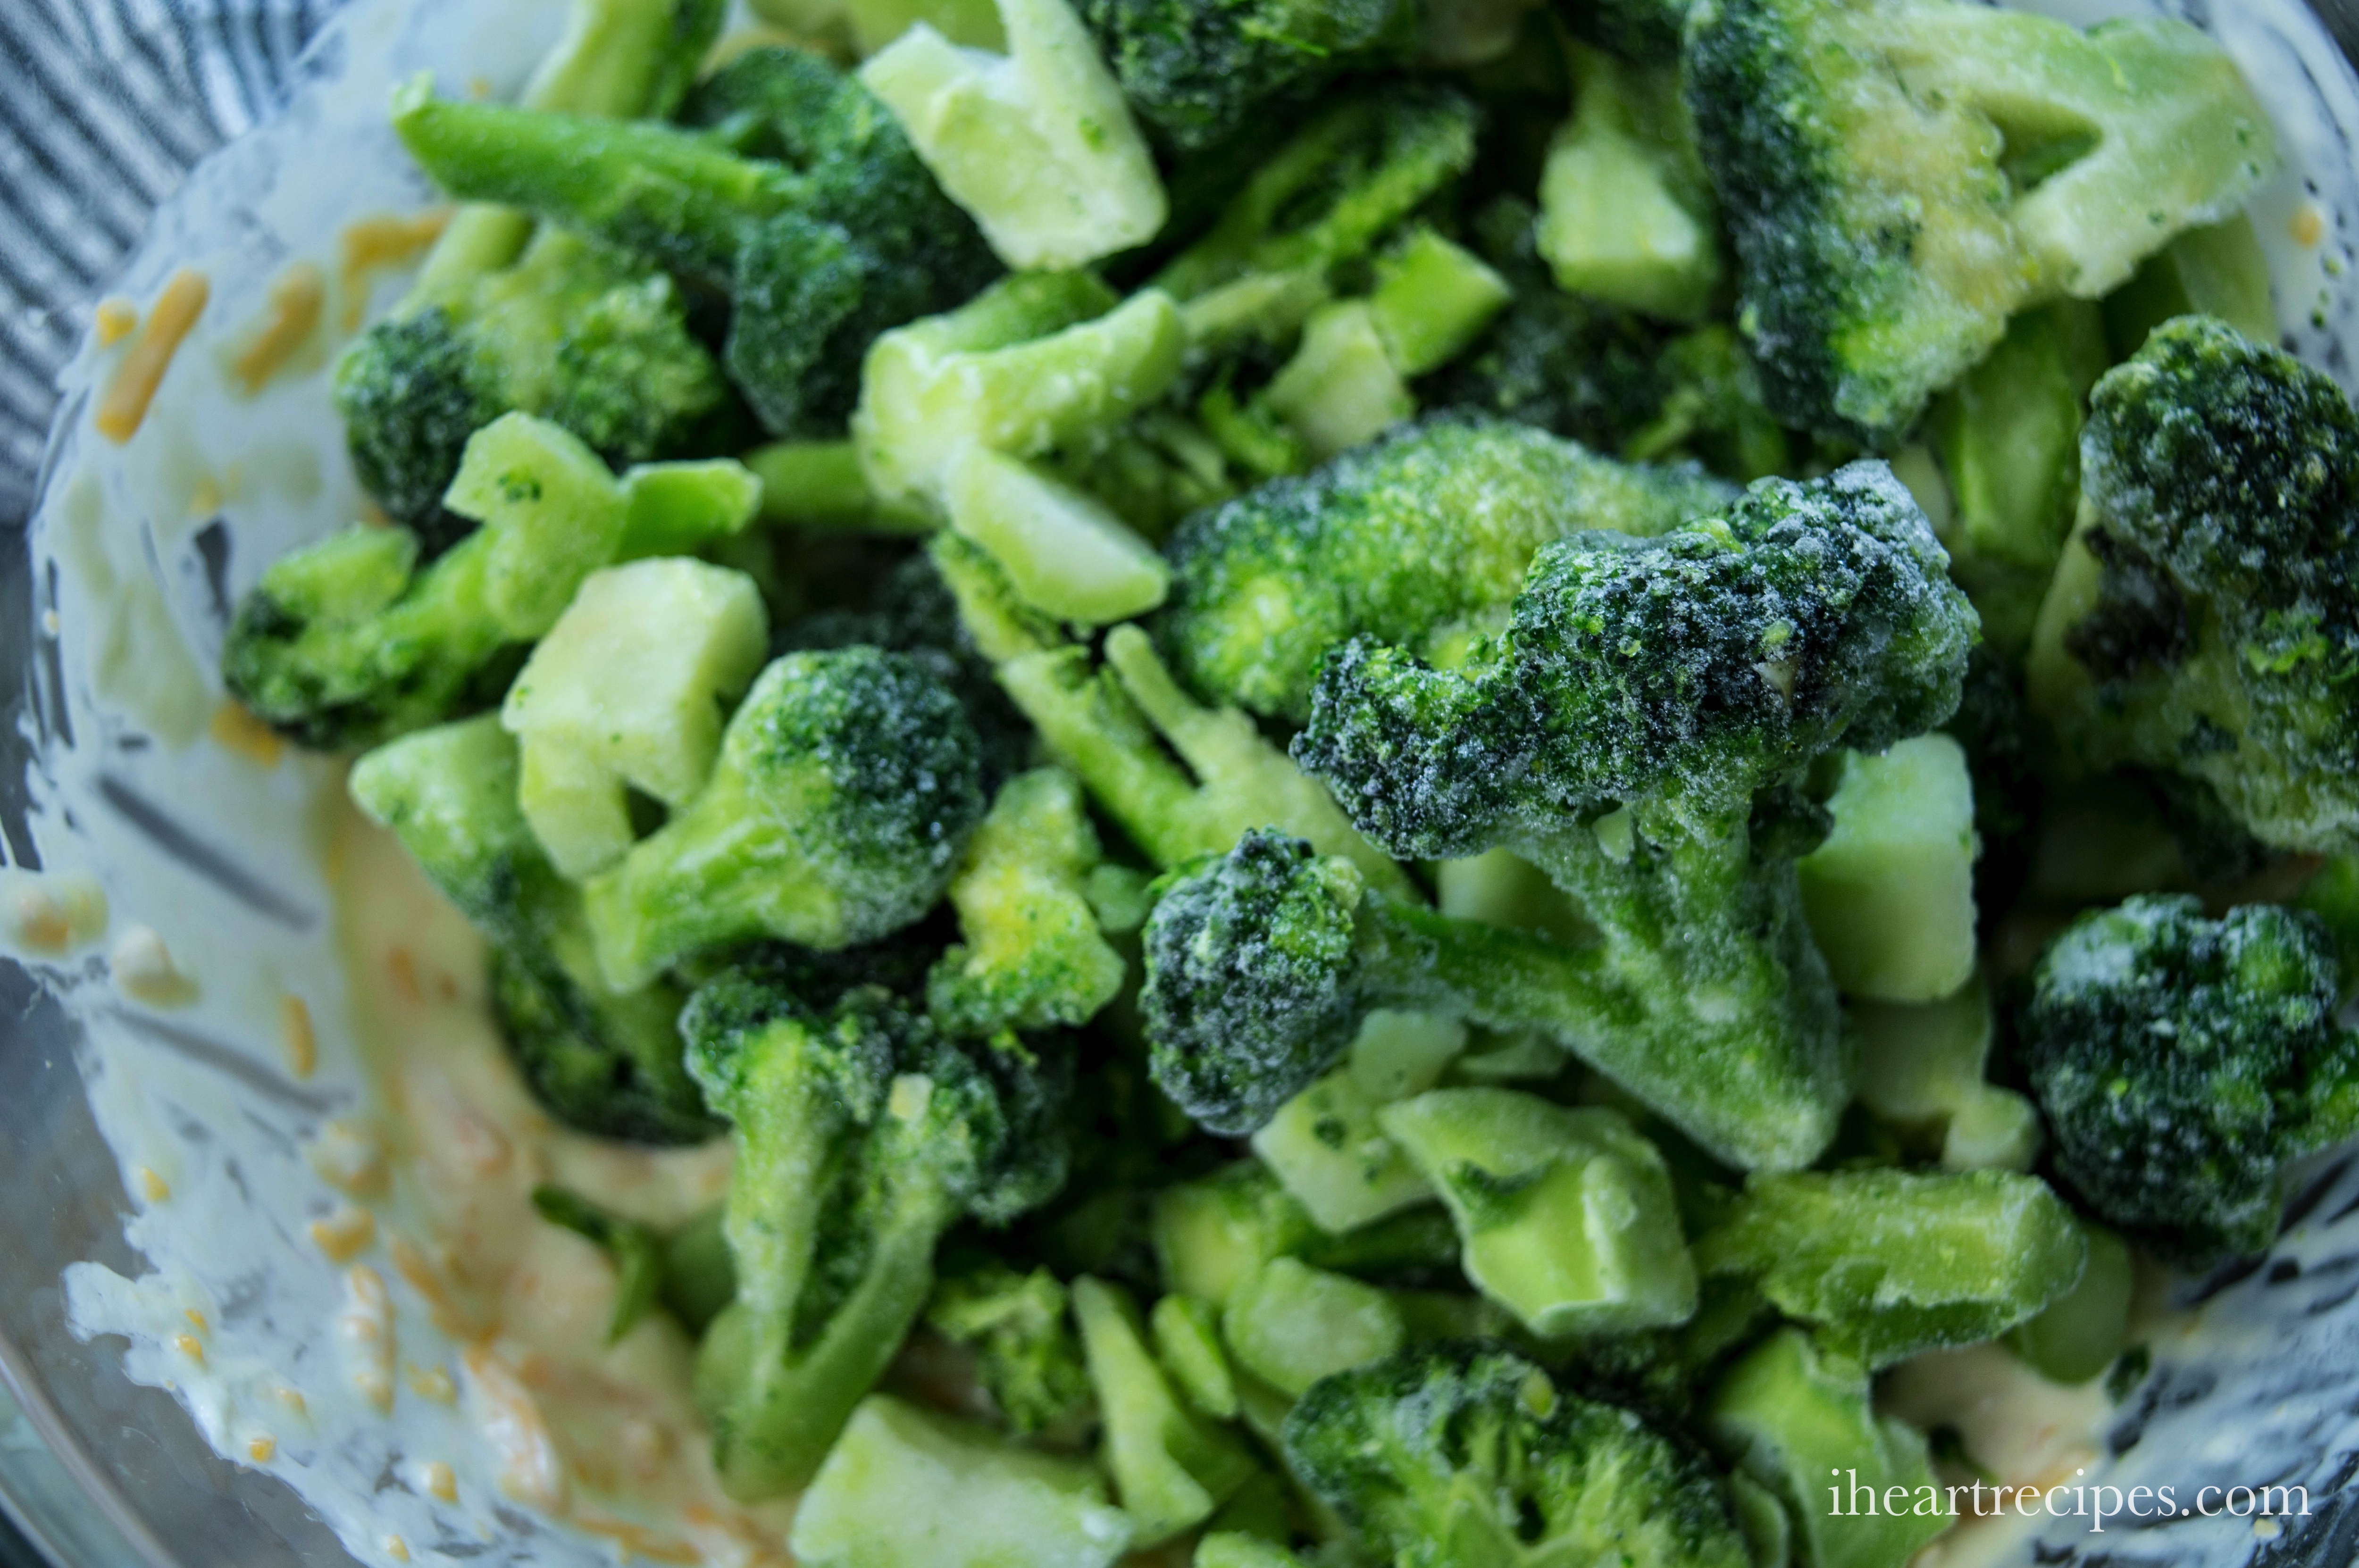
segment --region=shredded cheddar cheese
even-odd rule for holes
[[[210,297],[210,283],[202,273],[184,268],[175,274],[164,287],[99,400],[92,422],[100,434],[116,444],[127,443],[137,431],[162,381],[181,345],[201,314]]]

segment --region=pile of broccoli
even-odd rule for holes
[[[356,480],[384,514],[248,573],[222,654],[228,692],[281,734],[353,761],[349,791],[483,936],[488,999],[523,1083],[579,1135],[734,1149],[726,1206],[666,1236],[557,1186],[535,1202],[614,1261],[613,1335],[686,1335],[721,1486],[745,1502],[799,1497],[786,1546],[813,1568],[1115,1563],[1897,1568],[1946,1529],[1974,1459],[1882,1412],[1874,1379],[1911,1357],[1995,1342],[2054,1382],[2136,1379],[2131,1249],[2193,1268],[2272,1245],[2290,1163],[2359,1132],[2359,416],[2334,380],[2272,345],[2267,276],[2242,203],[2275,165],[2267,120],[2231,60],[2190,26],[2144,18],[2087,28],[1954,0],[1596,0],[1548,15],[1407,0],[1032,0],[807,8],[816,49],[714,49],[709,0],[577,0],[573,27],[516,106],[398,92],[394,129],[457,211],[412,288],[334,364]],[[1829,1473],[1909,1496],[1908,1510],[1829,1514]]]

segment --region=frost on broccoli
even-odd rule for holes
[[[1430,1563],[1613,1562],[1633,1568],[1745,1568],[1751,1561],[1723,1483],[1701,1455],[1631,1411],[1560,1388],[1540,1367],[1504,1348],[1470,1342],[1422,1346],[1316,1383],[1286,1418],[1283,1439],[1289,1464],[1315,1493],[1396,1568]]]
[[[1417,7],[1406,0],[1346,0],[1341,4],[1308,4],[1301,0],[1083,0],[1082,10],[1131,105],[1173,146],[1186,152],[1207,148],[1245,129],[1255,114],[1277,111],[1307,95],[1361,56],[1399,46],[1413,28]]]
[[[2284,1165],[2359,1131],[2359,1036],[2336,1023],[2339,972],[2332,946],[2313,917],[2271,905],[2244,905],[2213,921],[2193,897],[2142,896],[2082,918],[2042,957],[2022,1022],[2025,1060],[2054,1140],[2057,1169],[2101,1217],[2189,1264],[2265,1249],[2277,1233]]]
[[[1906,431],[1927,399],[1998,343],[2010,314],[2056,297],[2100,297],[2178,232],[2232,213],[2276,164],[2268,118],[2224,51],[2187,23],[2140,16],[2082,31],[2048,17],[1942,0],[1701,0],[1690,15],[1682,67],[1705,161],[1725,212],[1740,265],[1739,319],[1759,359],[1772,410],[1821,433],[1882,448]]]
[[[1006,1427],[1018,1435],[1076,1431],[1090,1412],[1092,1392],[1082,1349],[1070,1318],[1068,1288],[1044,1267],[1021,1273],[1000,1259],[987,1256],[944,1276],[924,1312],[927,1326],[975,1354],[977,1376]]]
[[[1194,689],[1256,712],[1299,719],[1308,715],[1312,682],[1328,650],[1363,633],[1444,660],[1473,637],[1498,631],[1539,546],[1581,529],[1607,529],[1649,537],[1727,504],[1734,492],[1691,470],[1624,466],[1529,427],[1494,419],[1447,415],[1433,417],[1298,479],[1280,479],[1186,522],[1167,548],[1174,566],[1173,594],[1158,624],[1179,673]]]
[[[855,985],[827,1002],[807,995],[792,966],[758,960],[726,970],[699,989],[680,1019],[689,1067],[714,1109],[733,1124],[738,1156],[724,1223],[739,1281],[736,1301],[711,1326],[698,1355],[696,1394],[714,1426],[717,1466],[731,1495],[751,1501],[807,1485],[851,1412],[896,1353],[934,1289],[933,1257],[941,1235],[964,1217],[1001,1226],[1053,1196],[1065,1180],[1067,1148],[1060,1133],[1071,1071],[1064,1042],[953,1042],[900,997],[876,984]]]
[[[2071,756],[2092,768],[2131,763],[2178,773],[2211,790],[2245,830],[2276,848],[2330,852],[2359,846],[2359,416],[2332,378],[2211,318],[2186,317],[2158,327],[2136,356],[2098,382],[2081,448],[2085,517],[2043,603],[2027,669],[2034,703],[2059,730]]]

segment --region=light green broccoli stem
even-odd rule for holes
[[[1675,69],[1625,65],[1582,44],[1567,45],[1575,91],[1575,111],[1549,150],[1540,186],[1536,244],[1561,289],[1616,306],[1679,321],[1700,321],[1711,309],[1723,278],[1717,213]]]
[[[931,531],[933,521],[919,514],[884,510],[868,483],[855,443],[848,439],[832,441],[781,441],[745,453],[744,462],[761,481],[760,519],[766,524],[813,529],[923,534]]]
[[[2085,1227],[2089,1247],[2088,1263],[2077,1283],[2038,1314],[2010,1331],[2006,1343],[2036,1370],[2051,1381],[2068,1385],[2084,1383],[2106,1372],[2125,1347],[2136,1282],[2129,1247],[2116,1232],[2092,1223]]]
[[[717,1206],[695,1217],[664,1239],[662,1299],[690,1334],[701,1336],[717,1316],[736,1296],[735,1264],[725,1233],[725,1206]]]
[[[1285,1396],[1299,1397],[1321,1378],[1394,1354],[1408,1337],[1402,1311],[1388,1292],[1343,1275],[1311,1267],[1292,1257],[1273,1260],[1241,1281],[1223,1305],[1221,1321],[1223,1336],[1239,1367]]]
[[[1940,1174],[1867,1169],[1831,1173],[1754,1176],[1729,1219],[1698,1241],[1694,1255],[1704,1277],[1748,1277],[1786,1316],[1813,1325],[1826,1343],[1878,1368],[1927,1349],[1978,1344],[2026,1320],[2075,1285],[2089,1257],[2085,1233],[2068,1207],[2036,1177],[1995,1171]]]
[[[1200,1523],[1256,1473],[1257,1467],[1236,1435],[1185,1407],[1149,1352],[1135,1304],[1119,1287],[1086,1276],[1072,1282],[1072,1302],[1104,1428],[1104,1456],[1121,1504],[1135,1524],[1134,1546],[1150,1547]]]
[[[937,1019],[959,1032],[985,1036],[1004,1028],[1029,1030],[1083,1023],[1114,999],[1125,977],[1124,960],[1101,935],[1087,893],[1087,879],[1101,857],[1075,779],[1060,769],[1044,768],[1016,776],[1004,784],[948,889],[965,941],[948,949],[928,978],[928,1007]]]
[[[1150,1215],[1149,1231],[1163,1283],[1168,1291],[1218,1306],[1224,1304],[1239,1285],[1274,1258],[1299,1253],[1317,1236],[1317,1228],[1301,1205],[1258,1162],[1245,1160],[1199,1180],[1170,1184],[1157,1192]]]
[[[2105,346],[2113,362],[2129,358],[2142,347],[2149,331],[2166,320],[2190,313],[2218,317],[2255,341],[2271,342],[2279,337],[2267,259],[2248,213],[2239,212],[2217,223],[2189,229],[2142,263],[2130,280],[2103,299]]]
[[[876,1393],[861,1402],[796,1511],[788,1544],[797,1563],[814,1568],[938,1568],[946,1562],[1052,1565],[1056,1568],[1112,1568],[1132,1541],[1132,1521],[1108,1502],[1095,1465],[1015,1445],[987,1431]]]
[[[764,510],[764,479],[745,465],[728,459],[639,464],[627,470],[623,479],[627,519],[614,559],[625,562],[654,557],[691,555],[737,537]]]
[[[1937,1151],[1946,1169],[2029,1169],[2038,1148],[2038,1115],[2022,1094],[1984,1081],[1984,1069],[1994,1033],[1987,986],[1973,979],[1949,997],[1924,1003],[1854,1002],[1847,1011],[1859,1047],[1858,1100],[1863,1107],[1901,1133],[1915,1149]]]
[[[1844,753],[1839,783],[1827,806],[1834,825],[1821,847],[1797,863],[1802,903],[1814,938],[1838,987],[1849,995],[1889,1001],[1929,1001],[1955,993],[1972,973],[1976,952],[1973,870],[1977,852],[1971,780],[1964,753],[1955,739],[1938,733],[1900,741],[1880,754]]]
[[[1174,1293],[1158,1299],[1149,1321],[1157,1361],[1195,1410],[1216,1420],[1233,1420],[1239,1414],[1239,1397],[1234,1369],[1221,1336],[1218,1308],[1196,1297]]]
[[[1008,50],[1004,57],[962,49],[921,20],[864,65],[860,79],[892,112],[947,195],[973,218],[992,248],[1012,269],[1072,268],[1146,243],[1162,227],[1169,208],[1155,163],[1117,83],[1082,19],[1064,0],[996,0]]]
[[[1902,1422],[1873,1412],[1868,1370],[1856,1360],[1817,1344],[1803,1331],[1788,1326],[1739,1360],[1719,1383],[1703,1415],[1713,1444],[1783,1507],[1797,1568],[1880,1568],[1905,1562],[1953,1522],[1951,1509],[1931,1468],[1925,1438]],[[1901,1487],[1905,1506],[1892,1508],[1886,1488]],[[1917,1507],[1930,1494],[1931,1508]]]
[[[1380,1109],[1377,1123],[1438,1189],[1459,1231],[1467,1279],[1542,1336],[1625,1332],[1683,1323],[1697,1311],[1698,1288],[1663,1158],[1617,1111],[1600,1108],[1568,1108],[1515,1090],[1473,1087],[1435,1090]]]

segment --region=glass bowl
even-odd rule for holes
[[[9,866],[95,875],[113,911],[109,939],[0,965],[0,1507],[60,1568],[275,1568],[357,1561],[386,1568],[437,1557],[551,1565],[612,1561],[610,1552],[512,1506],[446,1509],[402,1479],[402,1446],[428,1432],[455,1458],[479,1442],[458,1412],[418,1411],[401,1430],[339,1416],[326,1373],[336,1281],[296,1236],[334,1200],[303,1150],[362,1097],[314,828],[334,768],[289,756],[266,768],[218,719],[212,669],[229,604],[271,556],[355,512],[360,502],[321,392],[325,349],[255,397],[230,392],[226,367],[276,280],[307,259],[323,269],[331,314],[348,321],[398,278],[341,270],[347,224],[427,207],[433,196],[394,154],[382,107],[393,83],[420,69],[496,91],[517,82],[562,19],[559,0],[5,0],[0,26],[0,516],[31,516],[0,548],[0,656],[16,718],[0,735],[0,836]],[[2296,1182],[2286,1235],[2268,1255],[2171,1288],[2185,1314],[2085,1458],[2085,1484],[2305,1487],[2307,1516],[2043,1521],[2001,1563],[2343,1568],[2359,1558],[2359,1155],[2318,1160]],[[2336,39],[2359,42],[2359,0],[2153,0],[2220,36],[2277,113],[2291,171],[2256,204],[2272,248],[2286,341],[2352,385],[2359,382],[2359,304],[2350,290],[2359,82]],[[92,410],[109,364],[91,331],[101,287],[145,309],[184,265],[207,276],[206,310],[128,446],[95,434]],[[134,921],[153,927],[202,986],[200,1000],[168,1011],[126,998],[110,983],[106,943]],[[268,1385],[316,1390],[311,1419],[261,1464],[240,1443]],[[289,1065],[280,1022],[289,994],[316,1020],[317,1065]],[[2045,0],[2038,6],[2079,23],[2142,7],[2138,0]],[[396,1284],[402,1344],[432,1346],[437,1330]],[[204,1319],[201,1372],[175,1346],[189,1312]],[[25,887],[0,884],[0,925]]]

